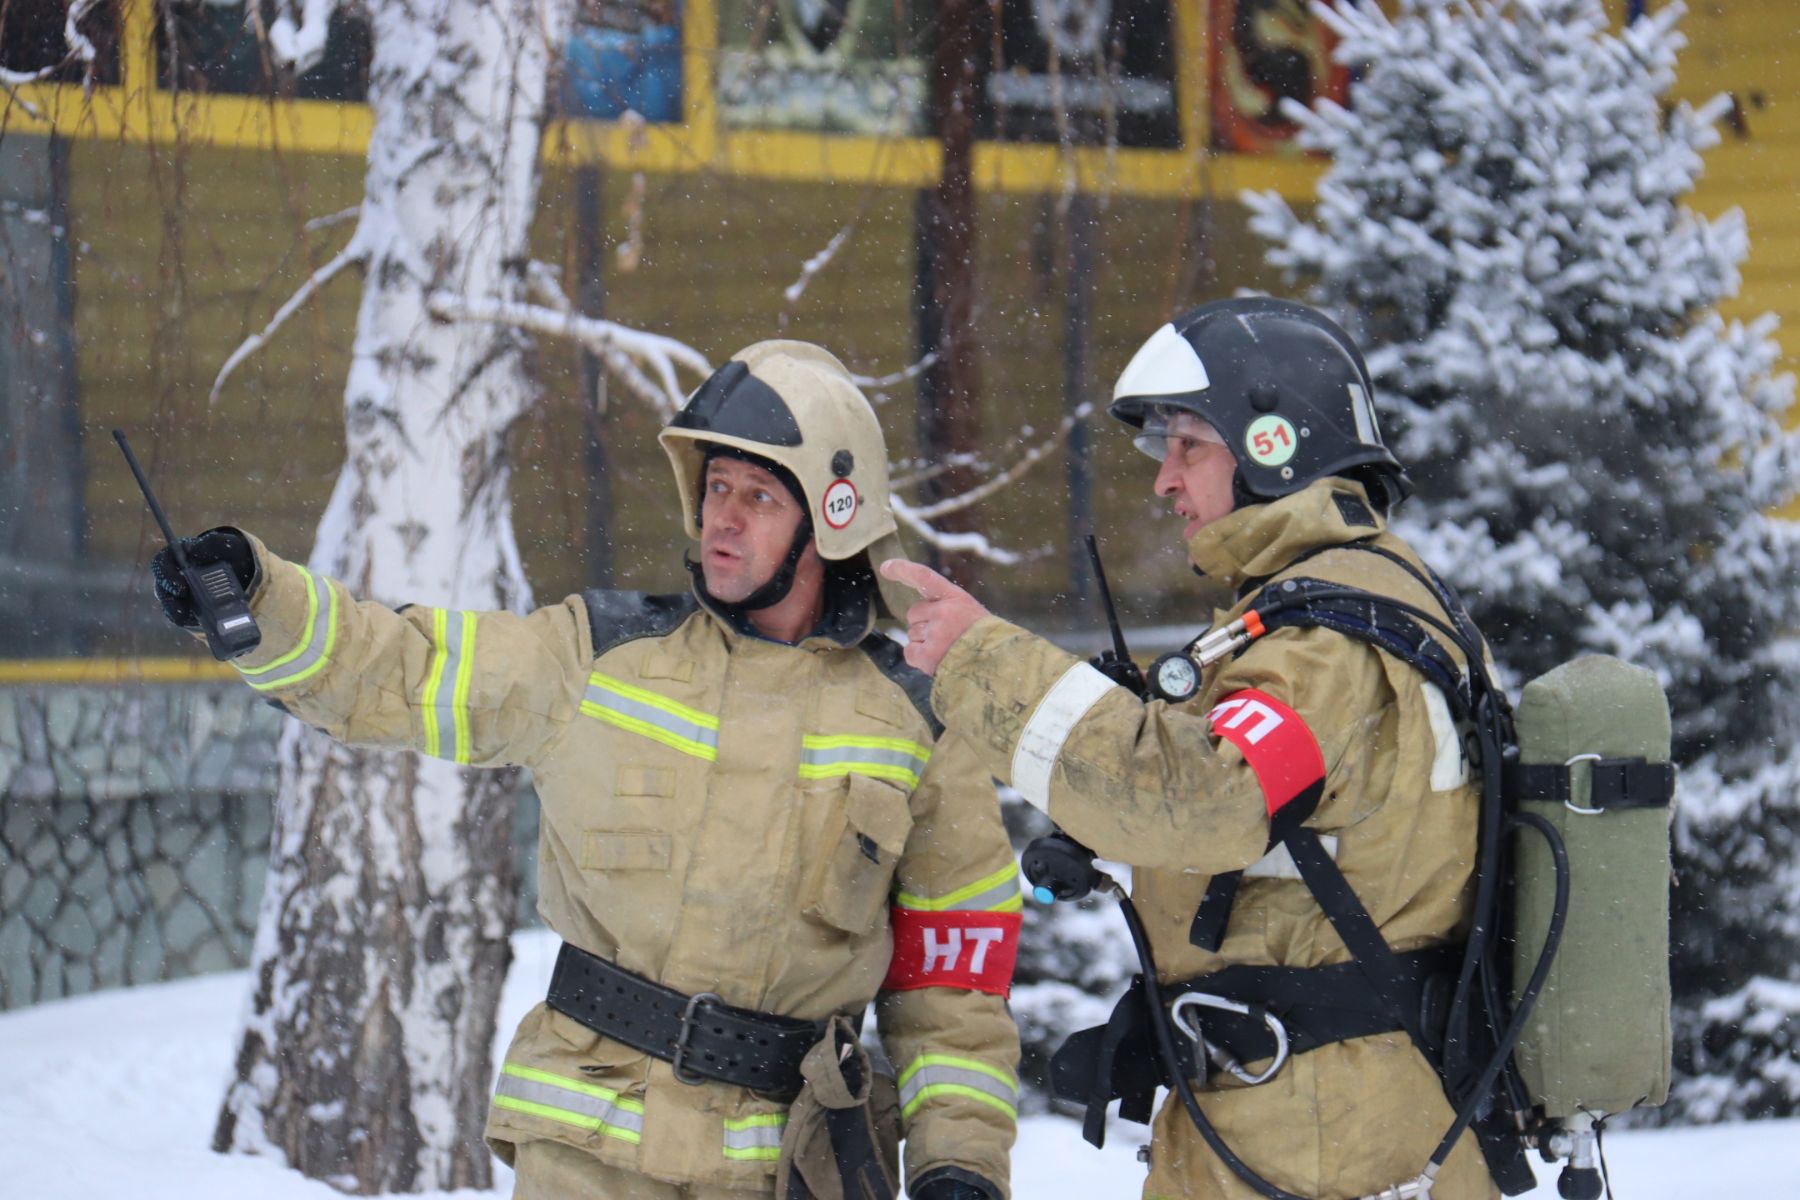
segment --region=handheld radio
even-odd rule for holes
[[[194,600],[198,618],[212,654],[218,661],[227,661],[252,650],[260,643],[261,635],[236,574],[227,563],[213,563],[197,568],[190,563],[179,539],[175,536],[122,430],[114,429],[113,434],[168,545]]]

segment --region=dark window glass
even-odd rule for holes
[[[48,67],[59,67],[45,78],[53,82],[81,83],[87,66],[73,56],[65,37],[65,23],[69,0],[0,0],[0,66],[10,71],[33,73]],[[94,81],[103,85],[116,85],[120,80],[119,53],[119,7],[115,0],[100,0],[79,20],[78,28],[95,47]]]
[[[981,137],[1002,140],[1118,145],[1137,148],[1175,148],[1181,144],[1173,21],[1168,0],[1008,0],[1000,6],[998,46],[984,61],[980,120]]]
[[[371,39],[367,17],[340,9],[330,16],[326,46],[320,62],[300,75],[274,62],[246,3],[213,3],[208,0],[173,0],[165,6],[167,20],[157,25],[156,46],[158,87],[187,91],[317,100],[363,102],[367,97]],[[277,17],[273,3],[262,4],[263,29]]]

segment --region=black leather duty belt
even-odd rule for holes
[[[546,1005],[596,1032],[670,1063],[678,1080],[694,1085],[711,1079],[790,1100],[801,1088],[800,1064],[806,1053],[825,1036],[826,1024],[731,1006],[710,992],[690,996],[641,977],[565,942],[561,947],[546,996]]]

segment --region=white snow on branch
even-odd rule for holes
[[[939,361],[939,353],[935,350],[928,353],[918,361],[898,372],[881,376],[872,376],[852,374],[852,380],[859,387],[865,389],[879,389],[894,386],[912,379],[929,369]]]
[[[299,24],[295,24],[293,3],[285,4],[280,14],[269,28],[269,45],[277,61],[291,66],[297,74],[304,74],[320,61],[326,46],[330,17],[336,6],[335,0],[300,0]]]
[[[611,321],[579,315],[570,307],[555,308],[495,298],[471,298],[440,290],[432,293],[426,303],[433,314],[446,319],[490,322],[542,333],[573,338],[592,349],[604,359],[621,352],[652,370],[662,386],[650,397],[665,418],[679,408],[686,394],[678,379],[676,367],[684,367],[703,377],[711,372],[711,365],[699,351],[675,339],[630,328]]]
[[[357,217],[363,210],[362,205],[354,205],[333,213],[309,219],[302,227],[303,231],[309,233],[328,228]]]
[[[798,301],[805,291],[813,276],[827,266],[856,227],[853,222],[839,230],[819,253],[804,262],[799,276],[794,283],[784,290],[783,296],[790,305]]]
[[[287,320],[319,290],[347,266],[362,261],[366,256],[365,244],[360,236],[353,236],[350,242],[331,260],[312,274],[278,310],[263,329],[245,340],[227,359],[221,367],[209,392],[209,404],[216,403],[225,381],[244,360],[262,348]]]
[[[79,30],[79,24],[97,4],[99,0],[75,0],[68,6],[64,26],[64,40],[70,51],[62,60],[34,71],[13,71],[0,66],[0,83],[10,87],[16,87],[44,80],[59,71],[71,61],[78,60],[87,65],[86,75],[90,82],[97,59],[97,52],[92,42]],[[35,107],[27,104],[27,109],[35,116],[41,115]]]
[[[967,491],[912,511],[913,516],[922,521],[928,521],[969,507],[994,494],[1014,482],[1064,440],[1077,422],[1085,420],[1092,412],[1092,402],[1084,402],[1060,422],[1055,433],[1037,444],[1029,447],[1009,467]],[[1021,436],[1028,436],[1029,431],[1021,431]]]
[[[948,532],[940,531],[918,516],[918,512],[898,497],[890,496],[890,505],[897,522],[912,530],[921,540],[943,551],[969,553],[984,560],[1004,565],[1015,565],[1025,560],[1019,553],[995,546],[985,535],[977,532]]]

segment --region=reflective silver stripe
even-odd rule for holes
[[[901,1076],[898,1082],[903,1117],[908,1117],[927,1099],[934,1095],[954,1094],[976,1100],[1001,1110],[1016,1118],[1019,1093],[1018,1087],[1001,1071],[978,1061],[941,1055],[924,1055],[914,1061]]]
[[[955,911],[1011,911],[1022,907],[1022,895],[1016,876],[1009,876],[1006,882],[985,892],[959,901],[951,907]]]
[[[495,1106],[589,1129],[634,1143],[640,1140],[644,1125],[642,1102],[623,1099],[611,1090],[576,1080],[562,1078],[544,1071],[508,1063],[503,1066],[495,1091]]]
[[[723,1122],[723,1154],[727,1159],[775,1161],[779,1156],[780,1144],[787,1121],[786,1114],[765,1114],[735,1120],[727,1119]]]
[[[839,748],[821,749],[803,749],[802,761],[807,764],[823,766],[838,764],[863,762],[884,764],[914,771],[922,771],[928,760],[907,752],[863,746],[848,746]]]
[[[912,788],[917,787],[931,756],[931,751],[922,745],[902,739],[856,735],[804,735],[799,777],[815,779],[854,773],[892,780]]]
[[[718,747],[718,720],[647,691],[596,673],[590,677],[582,708],[587,714],[701,758],[715,761]]]
[[[308,616],[298,644],[273,662],[254,668],[238,667],[246,682],[258,690],[267,690],[299,682],[315,673],[327,663],[335,641],[339,613],[336,593],[329,580],[295,565],[308,586]]]
[[[1242,871],[1243,878],[1263,878],[1297,880],[1302,877],[1286,845],[1279,845]],[[1319,840],[1328,856],[1335,862],[1338,852],[1339,838],[1334,835],[1320,835]]]
[[[897,906],[918,911],[1017,911],[1023,908],[1016,866],[1010,863],[999,871],[940,897],[925,897],[897,890],[893,898]]]
[[[468,725],[467,694],[472,674],[476,616],[473,612],[437,609],[433,611],[433,640],[436,653],[421,699],[426,754],[460,763],[470,762],[470,734]]]
[[[1072,666],[1041,699],[1020,736],[1011,765],[1011,782],[1026,801],[1048,813],[1050,782],[1055,763],[1071,731],[1092,706],[1116,687],[1103,674],[1083,661]]]

